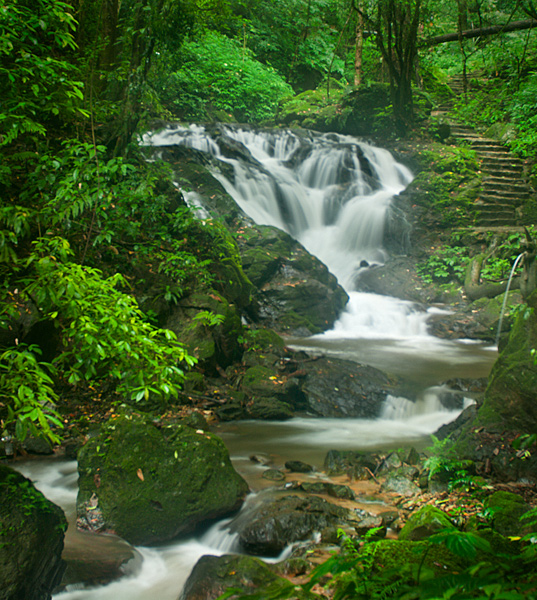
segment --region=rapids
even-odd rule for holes
[[[258,223],[272,225],[287,231],[326,264],[350,295],[349,305],[331,331],[305,339],[288,339],[293,347],[367,363],[406,378],[416,389],[415,399],[387,397],[383,417],[377,421],[297,418],[285,423],[243,422],[220,425],[218,432],[227,444],[237,469],[246,477],[255,492],[261,493],[260,466],[249,460],[251,454],[267,454],[277,468],[290,459],[301,459],[320,468],[328,449],[375,449],[412,444],[423,445],[429,434],[458,415],[459,410],[448,410],[440,400],[447,390],[441,383],[453,377],[486,377],[496,353],[478,345],[441,341],[426,333],[430,310],[395,298],[364,294],[358,290],[361,271],[384,263],[389,256],[383,246],[386,219],[393,198],[413,180],[409,169],[395,161],[389,152],[345,135],[259,131],[222,125],[214,135],[199,126],[182,127],[176,126],[144,136],[142,143],[156,147],[181,144],[208,154],[213,174],[248,216]],[[193,565],[204,554],[219,554],[236,550],[234,537],[227,528],[229,520],[217,523],[199,537],[155,548],[137,548],[142,560],[140,567],[114,583],[88,590],[72,587],[56,595],[55,600],[176,600]],[[18,466],[52,500],[61,505],[73,522],[76,491],[75,463],[56,461],[34,461]],[[186,200],[203,209],[203,199],[189,192]],[[227,152],[230,140],[238,152]],[[66,543],[84,543],[84,537],[71,541]],[[471,401],[461,397],[461,406]]]

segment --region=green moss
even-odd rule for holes
[[[222,516],[239,507],[247,491],[247,485],[232,467],[227,450],[219,438],[209,433],[199,433],[186,426],[173,424],[156,427],[150,418],[139,413],[124,413],[104,424],[98,436],[90,440],[79,453],[79,492],[77,502],[79,517],[85,518],[88,502],[95,496],[107,527],[131,543],[146,544],[167,540],[191,531],[201,521]]]
[[[246,392],[254,396],[271,397],[281,389],[282,385],[275,374],[275,370],[262,366],[253,366],[247,370],[243,378],[242,385],[242,389]]]
[[[535,402],[535,391],[537,387],[537,366],[531,353],[532,349],[537,347],[537,316],[535,312],[537,305],[537,291],[528,300],[529,310],[520,312],[515,320],[506,345],[493,367],[486,392],[484,402],[478,413],[476,424],[487,427],[499,427],[503,430],[519,431],[525,433],[537,433],[537,406]]]
[[[501,534],[507,536],[516,536],[521,534],[522,528],[520,518],[531,508],[526,503],[521,496],[505,491],[497,491],[487,498],[485,502],[485,507],[488,508],[492,515],[492,525],[494,529]]]
[[[443,529],[449,528],[454,530],[454,526],[444,512],[437,508],[429,505],[425,505],[411,515],[399,534],[399,540],[406,540],[413,541],[420,540],[434,534]]]

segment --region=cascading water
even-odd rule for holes
[[[457,369],[476,362],[472,350],[427,335],[427,323],[430,313],[412,303],[395,298],[357,291],[361,272],[384,263],[388,256],[383,246],[385,223],[392,199],[410,183],[412,175],[408,169],[394,160],[389,151],[369,145],[349,136],[303,132],[299,135],[290,131],[258,131],[224,126],[211,134],[197,124],[186,127],[176,127],[145,136],[143,143],[154,146],[184,145],[213,156],[213,174],[247,215],[259,224],[272,225],[288,232],[325,263],[348,293],[350,299],[346,309],[331,331],[306,339],[288,339],[289,345],[299,349],[316,350],[368,364],[407,376],[415,370],[420,378],[430,370],[430,384],[438,381],[438,373],[448,365]],[[404,357],[410,358],[415,368],[410,368]],[[488,364],[489,358],[481,356],[478,360]],[[456,375],[449,373],[443,379]]]
[[[293,340],[294,344],[363,362],[406,376],[412,382],[411,373],[427,371],[427,377],[420,379],[423,395],[421,404],[403,398],[388,397],[382,417],[375,421],[352,419],[295,419],[282,423],[257,422],[236,424],[219,432],[228,446],[236,465],[246,477],[262,467],[249,460],[252,453],[266,453],[278,467],[290,458],[300,459],[320,467],[327,449],[370,449],[416,442],[456,415],[438,401],[445,389],[425,389],[433,384],[457,376],[478,376],[474,363],[480,363],[484,375],[489,364],[470,347],[459,347],[455,353],[451,344],[426,336],[427,313],[408,302],[356,291],[361,271],[384,263],[387,258],[383,243],[385,220],[393,196],[401,192],[412,179],[411,173],[387,152],[346,136],[284,132],[262,132],[226,127],[213,136],[200,126],[174,128],[146,136],[143,142],[154,146],[185,145],[211,156],[214,175],[249,217],[258,223],[276,226],[288,232],[325,263],[351,295],[349,305],[331,332],[305,340]],[[57,595],[57,600],[122,600],[175,599],[195,562],[204,554],[221,554],[235,549],[235,539],[228,529],[228,521],[214,525],[203,537],[155,548],[137,548],[143,560],[140,569],[107,586],[88,589],[71,589]],[[62,505],[72,520],[74,516],[75,480],[74,463],[31,463],[21,469],[41,486],[47,496]],[[186,198],[204,219],[203,199],[189,192]],[[426,365],[416,358],[416,346],[428,357]],[[430,357],[442,355],[432,367]]]
[[[233,180],[215,170],[214,175],[241,207],[256,223],[275,226],[288,232],[325,263],[346,290],[355,290],[356,278],[364,264],[382,264],[387,257],[382,244],[386,214],[393,196],[401,192],[413,178],[410,171],[394,160],[388,151],[368,145],[350,137],[335,134],[299,137],[291,132],[283,131],[272,133],[230,128],[225,130],[225,137],[239,143],[249,161],[227,156],[222,152],[216,141],[199,126],[169,130],[146,137],[145,142],[154,145],[184,145],[210,154],[233,167],[234,175]]]

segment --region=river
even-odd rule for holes
[[[398,375],[412,383],[416,392],[414,399],[387,397],[383,415],[376,421],[298,418],[282,423],[248,421],[222,424],[217,429],[229,449],[237,469],[246,477],[255,493],[262,493],[261,466],[249,460],[252,454],[266,455],[277,468],[290,459],[304,460],[321,470],[326,452],[331,449],[378,449],[408,445],[424,446],[439,426],[454,419],[460,410],[450,411],[441,403],[442,396],[450,391],[445,383],[449,379],[486,377],[496,356],[495,349],[468,342],[450,342],[432,337],[427,332],[427,320],[434,311],[402,300],[362,293],[359,289],[360,272],[385,262],[388,256],[383,247],[384,226],[392,198],[403,190],[413,178],[409,170],[395,161],[389,152],[344,135],[296,134],[286,131],[266,132],[234,127],[224,128],[225,135],[239,144],[250,160],[222,155],[217,141],[200,126],[176,127],[144,137],[144,143],[155,146],[183,144],[212,155],[215,164],[225,163],[228,170],[214,169],[214,175],[248,215],[258,223],[273,225],[290,233],[328,266],[351,297],[347,308],[331,331],[305,339],[288,338],[290,347],[366,363]],[[116,582],[92,588],[74,585],[54,597],[60,600],[176,600],[192,567],[203,554],[220,554],[235,550],[235,540],[222,521],[198,537],[154,548],[137,548],[139,560],[133,562],[132,571]],[[72,523],[76,493],[76,462],[34,460],[18,466],[49,498],[63,507]],[[102,544],[102,551],[122,541],[112,538],[97,541],[75,531],[71,524],[66,544]]]

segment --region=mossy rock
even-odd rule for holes
[[[487,498],[485,502],[485,506],[492,514],[492,528],[504,536],[520,536],[524,528],[520,518],[531,508],[519,495],[505,491],[497,491]]]
[[[385,84],[373,84],[369,86],[363,85],[344,95],[341,102],[341,107],[346,115],[344,132],[353,135],[369,135],[374,132],[377,133],[385,131],[389,121],[385,118],[381,116],[391,103],[389,86]]]
[[[456,529],[444,512],[437,508],[429,505],[425,505],[411,515],[402,529],[399,534],[399,540],[414,541],[421,540],[430,536],[438,532],[443,529]]]
[[[239,340],[243,331],[240,315],[236,306],[230,303],[220,294],[215,291],[207,290],[201,290],[193,293],[179,302],[168,317],[165,323],[165,327],[175,332],[178,338],[199,361],[202,367],[211,371],[215,371],[217,365],[224,368],[241,358],[243,349]],[[211,319],[213,315],[220,319],[220,323],[212,323]]]
[[[258,597],[290,597],[285,592],[291,590],[293,591],[292,597],[298,600],[305,600],[311,598],[318,598],[318,596],[302,590],[286,579],[275,574],[269,566],[259,559],[247,556],[229,555],[217,556],[204,556],[197,562],[182,591],[179,600],[215,600],[229,589],[236,589],[241,590],[240,596],[253,592]],[[237,598],[237,594],[230,597]]]
[[[288,404],[276,398],[262,398],[252,400],[247,407],[248,418],[254,419],[284,421],[293,418],[294,414]]]
[[[45,498],[42,493],[35,488],[31,481],[5,465],[0,465],[0,580],[1,584],[0,597],[7,600],[50,600],[52,591],[60,582],[66,566],[61,557],[64,544],[64,535],[67,525],[65,516],[60,508]]]
[[[274,369],[261,366],[255,366],[248,369],[244,375],[241,386],[242,391],[252,396],[261,397],[272,397],[277,393],[283,391],[283,385],[276,375]]]
[[[83,447],[78,455],[79,485],[77,508],[80,525],[91,523],[91,516],[97,508],[102,515],[104,529],[113,531],[131,543],[145,545],[163,542],[193,531],[198,524],[227,515],[239,508],[248,490],[247,484],[232,466],[227,449],[219,438],[209,433],[199,432],[181,424],[164,424],[158,427],[146,415],[126,412],[103,424],[99,434]]]
[[[537,390],[537,366],[531,351],[537,347],[537,291],[528,298],[527,303],[530,310],[519,313],[513,325],[506,345],[492,369],[483,404],[479,410],[475,425],[507,431],[530,433],[537,433],[537,405],[535,401],[535,390]]]

